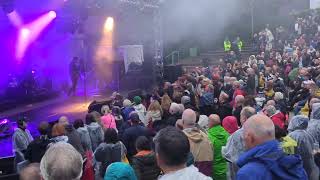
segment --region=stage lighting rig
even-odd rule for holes
[[[2,0],[4,1],[0,1],[0,6],[2,6],[3,11],[7,14],[8,14],[14,11],[14,2],[15,4],[14,0]]]

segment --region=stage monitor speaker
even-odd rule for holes
[[[93,101],[88,107],[88,113],[90,113],[94,111],[99,112],[101,115],[101,110],[102,106],[107,105],[110,107],[110,105],[112,101],[113,100],[106,100],[104,101]]]
[[[164,80],[167,81],[171,82],[171,83],[175,82],[178,78],[178,77],[182,76],[182,66],[180,65],[166,65],[168,66],[164,66]]]

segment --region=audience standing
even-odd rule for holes
[[[59,143],[52,144],[48,150],[47,150],[40,163],[40,170],[41,176],[43,180],[80,180],[82,173],[83,160],[81,154],[71,145],[67,143],[61,142],[57,142]]]
[[[27,149],[25,153],[25,158],[27,161],[28,159],[30,163],[40,163],[41,159],[45,153],[47,149],[47,147],[51,142],[49,138],[48,139],[49,123],[45,121],[44,121],[39,124],[38,129],[40,136],[38,137],[28,145]]]
[[[163,170],[164,175],[159,178],[159,180],[173,180],[171,179],[180,180],[192,180],[196,179],[207,180],[211,180],[212,178],[206,176],[199,172],[199,171],[196,167],[192,165],[187,167],[187,162],[190,151],[190,146],[188,138],[184,133],[173,127],[168,127],[159,131],[154,139],[156,156],[159,167]]]
[[[227,178],[226,174],[227,172],[227,165],[226,161],[221,154],[222,148],[222,147],[226,145],[229,134],[221,125],[221,121],[219,116],[215,114],[209,116],[209,126],[208,135],[209,139],[213,145],[214,149],[213,171],[213,179],[217,179],[226,180]]]
[[[132,157],[132,162],[131,164],[135,171],[136,175],[139,180],[156,180],[160,174],[161,171],[157,164],[156,158],[154,153],[151,150],[151,144],[148,138],[144,136],[141,136],[137,138],[135,145],[138,152],[135,156]]]
[[[185,133],[189,140],[190,144],[190,150],[194,158],[195,164],[195,165],[199,170],[199,171],[207,176],[213,177],[212,176],[212,171],[213,151],[213,147],[210,141],[209,140],[208,136],[197,127],[196,126],[196,114],[193,110],[189,109],[188,109],[183,112],[182,118],[183,128],[183,132]]]
[[[15,155],[15,163],[14,161],[15,168],[17,164],[25,160],[24,154],[26,151],[28,146],[33,140],[33,138],[30,132],[27,128],[27,124],[26,119],[25,117],[19,117],[19,119],[17,121],[17,127],[14,132],[12,139],[13,145],[13,151]]]
[[[254,115],[247,120],[244,124],[243,129],[243,136],[245,144],[247,151],[242,154],[238,159],[237,164],[240,168],[237,174],[237,179],[304,179],[308,179],[306,172],[303,168],[301,160],[299,157],[291,155],[288,156],[284,154],[281,148],[279,148],[279,142],[275,138],[275,134],[274,125],[270,118],[266,116],[262,115]]]
[[[105,174],[107,167],[111,164],[115,162],[120,162],[126,158],[127,150],[123,143],[118,139],[118,135],[115,129],[110,128],[105,130],[104,137],[104,142],[99,145],[96,150],[94,154],[96,161],[100,162],[99,170],[99,174],[101,178],[103,178]]]

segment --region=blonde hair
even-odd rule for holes
[[[172,101],[170,97],[166,94],[161,98],[161,106],[162,110],[167,111],[169,111]]]
[[[154,100],[149,106],[148,111],[160,111],[162,114],[162,109],[160,103],[156,100]]]

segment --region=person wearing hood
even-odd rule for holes
[[[299,116],[294,116],[291,120],[288,127],[289,134],[287,134],[297,142],[296,153],[297,154],[301,156],[303,162],[303,166],[307,173],[310,180],[318,180],[319,176],[319,172],[314,161],[313,153],[314,145],[314,140],[312,136],[306,132],[306,130],[308,125],[308,121],[309,121],[308,117],[301,115],[297,115]]]
[[[14,162],[15,166],[20,162],[24,161],[25,160],[24,155],[25,151],[26,151],[28,146],[33,140],[33,138],[30,132],[27,128],[26,118],[24,117],[20,117],[17,121],[18,128],[16,128],[12,137],[13,149],[15,156]]]
[[[212,173],[213,151],[213,147],[207,135],[198,128],[197,129],[196,122],[196,114],[193,110],[189,109],[188,109],[183,112],[182,119],[183,127],[183,131],[188,138],[190,143],[190,150],[194,158],[195,164],[195,165],[199,170],[202,173],[207,176],[208,176],[212,177]]]
[[[90,138],[92,148],[92,152],[93,150],[94,152],[99,145],[99,144],[103,142],[104,137],[104,133],[102,128],[96,121],[96,119],[94,115],[95,113],[93,112],[86,115],[86,127],[88,131]]]
[[[81,143],[85,152],[88,151],[92,151],[92,145],[90,137],[88,130],[86,126],[84,126],[84,124],[83,120],[79,119],[78,119],[74,121],[73,125],[77,132],[79,133],[80,137]]]
[[[133,100],[134,102],[133,108],[134,108],[136,113],[139,115],[139,119],[143,122],[146,122],[146,110],[145,106],[141,103],[142,101],[141,97],[137,96],[135,96]]]
[[[129,120],[129,116],[131,112],[135,111],[136,110],[132,107],[132,103],[129,99],[125,99],[123,102],[122,114],[124,121],[125,121]]]
[[[104,180],[138,180],[133,169],[129,164],[121,162],[117,162],[110,164],[110,165],[107,169],[105,173]]]
[[[244,141],[242,137],[243,132],[243,128],[241,128],[235,132],[231,135],[230,135],[228,139],[225,147],[222,151],[222,154],[225,159],[231,163],[228,163],[228,169],[229,175],[228,179],[232,179],[232,180],[236,179],[236,174],[238,170],[238,165],[237,167],[236,163],[240,155],[245,152]],[[256,112],[254,108],[248,106],[243,108],[240,114],[240,121],[242,125],[243,125],[246,120],[252,116],[256,114]]]
[[[237,162],[237,164],[240,168],[237,174],[237,179],[242,180],[254,180],[258,179],[271,180],[275,179],[306,180],[308,179],[307,175],[303,167],[301,158],[297,155],[286,155],[280,147],[280,143],[275,139],[275,130],[274,125],[271,119],[264,115],[254,115],[245,122],[243,126],[243,136],[245,147],[248,150],[240,156]]]
[[[307,131],[310,135],[312,135],[315,140],[315,143],[320,143],[320,103],[316,103],[312,105],[312,107],[311,118],[308,124]]]
[[[168,127],[163,129],[158,132],[154,139],[156,157],[158,165],[162,170],[164,175],[160,176],[158,180],[212,180],[212,178],[208,177],[203,174],[193,165],[187,166],[187,163],[190,152],[190,144],[187,136],[181,131],[174,127]]]
[[[157,180],[158,176],[159,176],[161,171],[157,164],[156,158],[154,153],[151,150],[151,145],[150,141],[147,137],[143,136],[141,136],[137,138],[135,145],[138,152],[135,156],[132,157],[131,165],[135,171],[136,175],[139,180]]]
[[[101,178],[103,178],[105,174],[107,167],[112,163],[116,162],[120,162],[124,159],[125,159],[127,152],[126,148],[122,142],[118,140],[118,135],[115,129],[110,128],[105,130],[104,135],[104,142],[99,145],[94,154],[96,161],[101,163],[99,169],[99,174]]]
[[[237,118],[233,116],[228,116],[224,118],[222,122],[222,125],[223,127],[230,135],[237,131],[239,129],[237,121]]]
[[[59,120],[59,124],[63,125],[65,127],[65,131],[66,135],[68,138],[68,143],[71,144],[84,158],[85,152],[81,143],[80,135],[75,129],[71,123],[70,125],[68,118],[64,116],[62,116]]]
[[[225,180],[227,179],[226,175],[227,169],[227,163],[225,159],[223,158],[221,153],[222,147],[226,145],[229,134],[221,125],[220,117],[218,115],[214,114],[209,116],[209,126],[208,135],[209,139],[213,145],[214,149],[213,173],[213,179]]]

